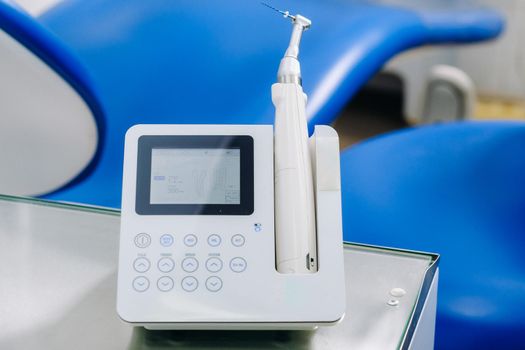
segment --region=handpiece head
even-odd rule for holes
[[[295,83],[301,85],[302,82],[298,58],[299,52],[299,46],[302,35],[302,32],[310,28],[312,23],[311,20],[301,15],[290,15],[289,11],[283,11],[275,8],[265,3],[260,3],[265,6],[281,14],[286,18],[290,18],[292,20],[293,28],[289,45],[281,62],[278,73],[278,82],[285,83]]]
[[[296,16],[291,16],[293,17],[292,21],[294,24],[298,24],[301,26],[303,31],[304,31],[310,28],[312,23],[311,20],[301,15],[297,14]]]
[[[304,31],[310,28],[311,24],[311,20],[305,17],[298,14],[299,15],[290,15],[290,12],[286,10],[287,11],[280,10],[266,3],[262,2],[261,3],[261,4],[283,15],[284,18],[290,18],[292,21],[292,23],[300,25]]]

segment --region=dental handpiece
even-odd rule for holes
[[[298,59],[300,41],[303,32],[310,27],[312,21],[300,15],[292,16],[287,12],[274,9],[293,21],[293,29],[289,46],[280,63],[276,83],[272,85],[272,101],[275,107],[274,145],[275,179],[275,219],[276,241],[276,266],[279,273],[311,273],[316,272],[318,267],[315,212],[315,204],[312,169],[308,138],[308,130],[305,110],[307,98],[302,88],[300,65]]]

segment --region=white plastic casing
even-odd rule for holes
[[[316,172],[317,217],[319,272],[310,274],[282,274],[276,271],[275,258],[273,175],[273,127],[268,125],[139,125],[131,128],[126,136],[117,301],[117,312],[124,321],[152,329],[299,329],[334,324],[343,317],[345,308],[345,290],[343,262],[339,169],[339,145],[337,135],[333,129],[327,126],[317,127],[311,144]],[[246,216],[188,215],[138,215],[135,211],[135,201],[137,165],[137,142],[141,135],[251,135],[254,141],[254,213]],[[199,260],[199,268],[193,273],[184,272],[181,261],[188,256]],[[175,266],[170,273],[161,273],[157,267],[158,260],[165,257],[173,259]],[[211,257],[221,258],[223,269],[216,273],[209,273],[205,261]],[[138,233],[149,233],[152,243],[146,248],[138,248],[133,241]],[[147,258],[151,263],[149,270],[140,274],[132,267],[136,258]],[[137,292],[133,287],[133,280],[139,276],[145,276],[150,281],[148,290]],[[169,276],[174,282],[174,287],[168,292],[160,291],[156,282],[163,276]],[[207,289],[205,281],[211,276],[221,277],[222,289],[214,292]],[[240,256],[247,262],[244,272],[232,272],[230,260]],[[193,292],[185,291],[180,283],[188,276],[194,276],[199,284]],[[163,247],[160,243],[160,236],[167,233],[173,234],[174,240],[172,247]],[[209,234],[218,234],[223,242],[217,247],[212,247],[206,242]],[[198,239],[195,247],[186,247],[183,242],[186,234],[195,234]],[[236,248],[230,240],[237,234],[242,234],[245,239],[244,245]]]

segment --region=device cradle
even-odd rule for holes
[[[234,135],[253,135],[256,159],[255,164],[255,182],[256,200],[254,213],[246,217],[237,216],[220,218],[226,222],[223,231],[245,220],[252,222],[264,221],[266,226],[262,234],[250,234],[245,252],[248,268],[241,273],[220,275],[225,284],[220,292],[212,293],[203,288],[191,293],[175,291],[164,293],[151,289],[144,293],[136,293],[128,286],[136,273],[127,267],[138,256],[131,248],[129,242],[144,227],[149,227],[155,219],[159,234],[169,227],[170,216],[145,218],[129,210],[129,204],[135,201],[134,195],[128,193],[123,196],[123,213],[117,306],[120,317],[127,322],[152,329],[308,329],[334,324],[341,320],[345,312],[345,285],[343,255],[339,155],[339,143],[337,133],[330,126],[316,126],[310,143],[315,185],[317,228],[318,272],[308,274],[280,274],[275,267],[275,238],[271,218],[265,221],[258,207],[263,204],[273,203],[272,182],[273,167],[258,167],[258,162],[264,159],[272,162],[273,126],[178,126],[141,126],[126,137],[126,143],[136,141],[142,135],[168,135],[172,129],[174,133]],[[124,185],[136,183],[136,178],[126,168],[136,166],[133,151],[125,163],[125,175]],[[182,217],[177,220],[194,220],[193,225],[211,223],[214,218],[200,215],[198,218]],[[227,261],[239,251],[225,245],[221,258]],[[161,256],[158,251],[143,254],[151,259]],[[202,286],[209,272],[197,277]],[[203,248],[195,256],[209,255]],[[174,279],[183,278],[185,273],[175,273]],[[156,240],[155,232],[151,229],[152,242]],[[153,275],[149,278],[153,281],[160,275]],[[232,234],[239,231],[232,228]],[[265,153],[259,153],[264,147]]]

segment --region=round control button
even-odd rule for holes
[[[143,273],[149,270],[150,266],[150,262],[147,258],[141,257],[138,258],[134,260],[133,266],[136,272]]]
[[[209,236],[207,240],[208,244],[212,247],[216,247],[220,245],[221,241],[221,237],[220,236],[216,234],[213,234]]]
[[[198,286],[198,282],[196,278],[192,276],[187,276],[181,281],[181,285],[184,290],[188,292],[192,292],[196,290]]]
[[[184,244],[189,247],[192,247],[196,245],[197,243],[197,238],[196,236],[192,234],[189,234],[184,237]]]
[[[145,277],[143,276],[139,276],[134,279],[132,283],[133,289],[138,292],[142,292],[146,291],[149,287],[149,280]]]
[[[164,247],[168,247],[172,245],[174,241],[174,239],[172,235],[168,234],[165,234],[160,237],[160,244]]]
[[[165,273],[170,272],[174,269],[175,264],[173,260],[172,259],[168,257],[164,257],[159,260],[157,266],[160,271]]]
[[[215,276],[210,276],[206,281],[206,287],[209,291],[214,292],[215,292],[219,291],[222,287],[223,284],[221,279],[219,277]]]
[[[246,260],[240,257],[235,257],[237,258],[233,258],[230,262],[230,267],[232,271],[238,273],[242,272],[246,269],[247,265]]]
[[[239,247],[243,246],[245,243],[245,239],[243,235],[237,234],[233,236],[232,235],[231,242],[234,246]]]
[[[160,291],[165,292],[169,291],[174,287],[174,283],[173,279],[167,276],[162,276],[164,277],[160,277],[157,282],[157,286]]]
[[[199,265],[198,260],[192,257],[188,257],[184,259],[181,264],[182,268],[185,272],[191,273],[196,271],[198,268]]]
[[[206,264],[206,269],[211,272],[214,273],[218,272],[222,269],[223,265],[222,261],[220,258],[214,257],[210,257],[212,258],[207,259]]]
[[[135,236],[134,241],[135,245],[140,248],[145,248],[149,246],[151,242],[151,237],[146,233],[140,233]]]

